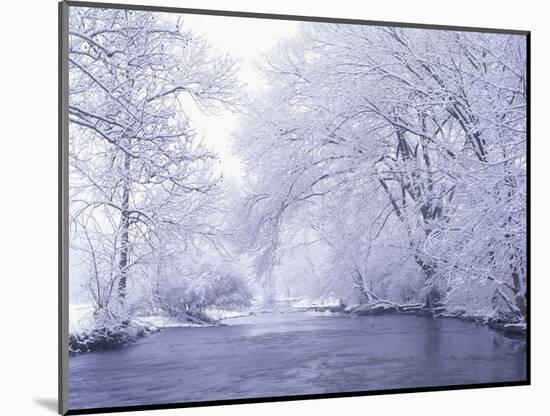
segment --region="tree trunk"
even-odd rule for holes
[[[513,264],[512,267],[513,271],[512,272],[514,299],[515,306],[516,306],[524,318],[525,320],[527,311],[525,299],[524,294],[522,288],[522,284],[520,275],[517,264]],[[516,256],[512,256],[512,262]]]
[[[356,270],[353,274],[353,278],[354,286],[357,290],[358,294],[358,298],[359,304],[370,304],[372,300],[368,292],[365,287],[365,282],[360,272]]]
[[[434,278],[435,270],[434,266],[427,262],[420,256],[415,256],[415,260],[421,268],[425,274],[426,285],[429,289],[426,297],[425,308],[432,308],[436,306],[441,300],[441,294],[435,285]]]
[[[275,290],[273,278],[272,274],[272,270],[268,270],[270,271],[264,275],[262,284],[264,299],[264,303],[266,307],[273,307],[275,303]]]
[[[118,297],[120,302],[123,303],[126,296],[126,291],[128,271],[129,247],[129,194],[130,192],[129,185],[130,156],[125,153],[124,165],[124,172],[125,176],[123,182],[122,208],[121,215],[121,243],[119,265]]]

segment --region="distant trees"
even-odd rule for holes
[[[218,262],[204,260],[197,264],[183,264],[176,268],[159,283],[155,292],[157,299],[156,304],[167,314],[182,319],[197,319],[210,320],[205,313],[207,308],[240,308],[251,304],[253,294],[247,283],[248,278],[242,274],[243,270],[238,263],[235,263],[228,259]]]
[[[256,273],[264,277],[278,260],[278,251],[289,223],[309,226],[316,221],[319,234],[329,241],[349,278],[356,282],[361,300],[368,302],[371,283],[365,272],[372,248],[393,247],[393,255],[410,259],[424,275],[424,300],[429,307],[442,301],[453,288],[475,284],[492,284],[494,296],[504,302],[506,311],[521,320],[525,313],[526,239],[526,89],[525,40],[522,36],[346,25],[307,24],[299,36],[279,47],[264,64],[264,73],[273,88],[256,99],[236,140],[236,147],[254,176],[250,178],[247,207],[258,235],[251,242],[260,255]]]
[[[69,21],[69,44],[70,198],[70,213],[73,248],[88,266],[90,279],[88,286],[99,314],[124,316],[129,283],[137,274],[157,276],[167,263],[182,255],[188,255],[193,247],[202,244],[214,244],[219,232],[218,223],[212,219],[221,195],[220,179],[210,168],[216,156],[203,145],[193,130],[186,110],[193,106],[204,112],[214,112],[222,108],[235,108],[239,103],[235,61],[226,56],[212,54],[204,40],[183,29],[180,21],[166,15],[137,11],[71,7]]]

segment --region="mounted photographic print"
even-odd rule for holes
[[[60,2],[60,413],[68,414],[320,398],[529,384],[529,32],[308,17],[78,2]]]

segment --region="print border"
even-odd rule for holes
[[[105,3],[81,1],[63,1],[58,3],[58,89],[58,213],[58,381],[58,412],[62,415],[72,415],[198,407],[320,399],[395,394],[502,387],[531,385],[531,243],[530,239],[531,223],[531,79],[531,32],[527,30],[513,30],[505,29],[382,21],[262,13],[155,6]],[[378,26],[390,26],[406,28],[522,35],[526,37],[527,103],[526,119],[527,135],[527,284],[526,297],[527,306],[526,355],[526,379],[518,381],[421,387],[363,391],[247,398],[238,399],[140,405],[78,409],[70,409],[68,398],[69,383],[68,364],[69,357],[68,344],[69,321],[68,312],[69,291],[68,268],[68,112],[68,23],[68,7],[82,7],[135,10],[172,13],[266,19]]]

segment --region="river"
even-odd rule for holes
[[[304,312],[282,308],[269,313],[226,320],[227,326],[192,328],[172,328],[150,335],[123,349],[84,354],[70,358],[70,408],[75,409],[263,397],[342,392],[524,380],[526,376],[526,354],[524,341],[509,338],[482,325],[457,320],[398,315],[374,316],[357,316]]]

